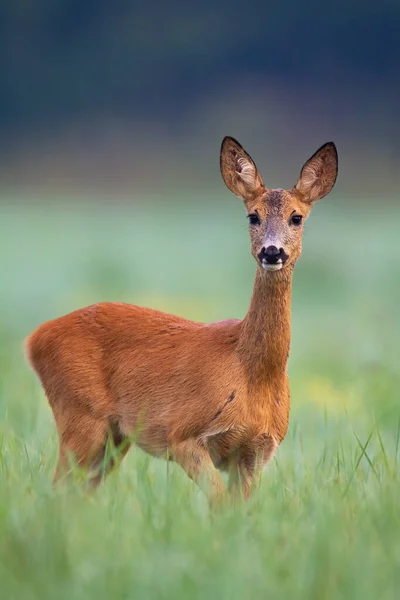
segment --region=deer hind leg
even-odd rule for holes
[[[106,443],[103,447],[102,452],[98,455],[89,468],[90,482],[92,486],[97,487],[111,471],[118,467],[129,450],[131,445],[129,438],[123,435],[120,430],[117,422],[110,420],[106,436]]]
[[[129,449],[130,445],[128,440],[121,434],[116,423],[110,421],[106,418],[101,419],[85,412],[74,413],[73,418],[68,420],[66,424],[61,423],[56,420],[59,432],[60,441],[59,448],[59,456],[53,479],[55,483],[71,474],[71,461],[87,472],[90,485],[97,486],[102,480],[123,458]]]
[[[195,439],[189,439],[174,446],[172,450],[172,457],[174,461],[181,465],[188,476],[202,489],[207,493],[211,505],[216,505],[221,503],[225,497],[226,493],[225,485],[220,475],[216,469],[213,463],[209,453],[202,443]]]
[[[231,459],[229,467],[229,491],[235,500],[240,496],[247,500],[250,496],[253,488],[259,484],[263,468],[269,461],[272,457],[278,445],[273,438],[266,434],[261,434],[255,438],[238,451]]]
[[[90,475],[94,467],[98,466],[104,457],[107,440],[107,421],[103,422],[90,417],[87,415],[79,415],[79,418],[72,419],[63,426],[57,423],[59,434],[59,457],[53,479],[54,483],[71,475],[72,469],[74,464],[88,472],[90,480]]]

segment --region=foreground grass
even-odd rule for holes
[[[93,497],[79,489],[52,491],[50,464],[55,460],[55,436],[27,442],[10,431],[3,432],[1,441],[0,540],[0,573],[4,598],[199,598],[214,597],[395,598],[400,583],[398,440],[386,441],[373,423],[370,435],[352,432],[349,421],[344,418],[332,424],[321,415],[313,415],[313,426],[327,432],[328,443],[323,438],[308,445],[302,433],[302,422],[307,416],[295,415],[292,432],[264,476],[261,487],[247,505],[229,509],[218,515],[210,513],[203,496],[179,469],[151,459],[136,450]]]
[[[167,598],[335,598],[396,599],[400,588],[400,521],[399,496],[400,426],[398,356],[398,319],[399,281],[396,269],[400,261],[393,210],[381,216],[379,232],[374,227],[374,214],[367,211],[356,217],[327,206],[324,218],[322,208],[306,232],[305,255],[296,272],[293,313],[293,346],[290,366],[293,406],[289,433],[250,502],[216,515],[210,512],[203,496],[178,467],[154,460],[135,449],[94,496],[78,488],[52,490],[51,477],[56,458],[56,438],[50,411],[33,375],[27,370],[21,354],[21,339],[36,323],[81,305],[108,298],[152,305],[190,317],[208,320],[241,315],[245,312],[254,272],[240,211],[226,206],[213,208],[212,222],[208,211],[172,209],[158,221],[142,210],[100,211],[93,220],[87,212],[53,210],[48,215],[36,208],[22,215],[16,209],[5,215],[0,227],[0,266],[4,274],[0,322],[0,597],[8,599]],[[369,268],[361,260],[373,234],[379,235],[392,264],[372,256]],[[230,261],[221,265],[215,258],[219,249],[225,258],[227,247],[231,248]],[[350,270],[346,258],[351,243],[356,267]],[[159,266],[160,246],[168,260]]]

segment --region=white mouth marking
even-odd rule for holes
[[[270,264],[264,259],[263,259],[261,264],[264,269],[270,271],[276,271],[282,269],[283,265],[282,260],[278,258],[278,262],[274,264]]]

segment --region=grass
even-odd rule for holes
[[[36,379],[28,369],[21,353],[21,341],[36,324],[78,307],[101,300],[119,300],[148,305],[196,319],[214,320],[245,315],[254,275],[243,212],[235,199],[221,193],[207,202],[195,196],[172,202],[100,206],[62,201],[52,206],[4,204],[0,224],[0,270],[2,274],[0,311],[0,597],[9,600],[53,599],[219,598],[396,599],[400,585],[400,550],[399,467],[400,463],[399,340],[400,249],[397,227],[398,208],[357,206],[349,201],[323,200],[306,226],[303,256],[296,269],[293,302],[293,339],[290,363],[292,410],[289,434],[263,476],[262,485],[248,504],[217,514],[210,513],[204,497],[179,469],[135,450],[94,496],[78,488],[53,490],[50,483],[57,450],[53,419]]]

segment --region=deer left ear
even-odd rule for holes
[[[296,184],[295,188],[302,196],[303,201],[311,203],[320,199],[327,195],[332,189],[336,181],[338,170],[338,156],[336,147],[333,142],[329,142],[324,145],[304,164],[299,178]]]

